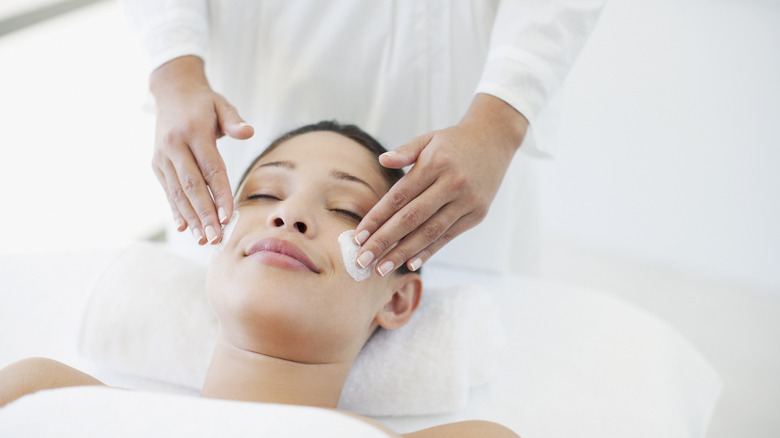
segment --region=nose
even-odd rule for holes
[[[283,203],[268,216],[268,226],[274,228],[283,228],[291,232],[297,232],[310,237],[314,232],[313,220],[311,220],[304,205],[297,206],[290,203]]]

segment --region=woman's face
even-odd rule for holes
[[[324,131],[303,134],[285,141],[256,164],[237,193],[236,204],[240,217],[230,238],[212,260],[207,281],[209,298],[220,322],[221,335],[228,337],[231,343],[247,350],[307,363],[323,363],[355,357],[376,326],[375,315],[387,303],[404,275],[398,274],[382,277],[375,274],[360,283],[353,280],[346,271],[337,240],[342,231],[354,229],[362,218],[389,188],[379,170],[376,158],[370,151],[347,137],[331,132]]]

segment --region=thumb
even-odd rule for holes
[[[236,139],[248,139],[254,135],[254,128],[243,120],[239,115],[236,109],[228,102],[223,98],[215,100],[215,108],[219,125],[221,131]]]
[[[424,135],[416,137],[407,143],[393,150],[380,155],[379,160],[381,165],[387,168],[394,168],[399,169],[410,165],[416,162],[421,152],[430,142],[433,137],[433,133],[429,133]]]

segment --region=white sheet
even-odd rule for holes
[[[341,438],[346,437],[387,438],[387,434],[375,427],[352,417],[330,410],[299,406],[198,398],[178,395],[137,392],[97,387],[73,387],[39,392],[22,398],[0,410],[0,437],[69,437],[90,438],[121,437],[167,438],[176,437],[273,437],[288,438],[310,437]]]
[[[446,415],[385,418],[378,419],[393,429],[402,432],[460,419],[477,418],[497,421],[511,428],[525,438],[588,437],[703,437],[721,388],[720,381],[712,368],[673,327],[634,307],[593,292],[522,278],[484,278],[443,270],[427,269],[426,281],[442,285],[477,280],[496,294],[510,345],[496,382],[472,390],[467,409]],[[0,256],[0,367],[27,356],[48,356],[89,372],[111,385],[189,394],[193,391],[161,383],[107,372],[78,357],[76,347],[81,310],[98,272],[115,256],[116,251]],[[121,410],[107,408],[103,415],[121,415]]]

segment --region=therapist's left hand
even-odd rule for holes
[[[410,171],[388,191],[363,219],[355,230],[355,241],[363,246],[358,255],[358,264],[364,267],[370,265],[377,255],[381,256],[376,265],[376,272],[384,277],[405,262],[410,270],[416,270],[440,249],[458,235],[480,223],[485,217],[501,183],[514,154],[521,144],[529,123],[520,113],[503,101],[490,95],[478,94],[461,122],[454,126],[418,137],[393,151],[380,156],[380,164],[389,168],[401,168],[414,164]]]

